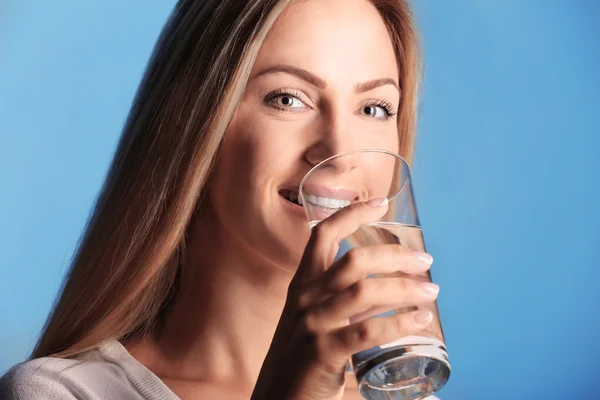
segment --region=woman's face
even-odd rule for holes
[[[294,203],[302,177],[317,163],[337,153],[367,148],[379,148],[398,152],[397,114],[399,105],[398,68],[393,46],[381,16],[372,4],[365,0],[308,0],[290,6],[275,25],[262,46],[240,106],[227,131],[209,188],[209,199],[220,226],[243,252],[252,251],[292,270],[297,266],[310,233],[302,207]]]

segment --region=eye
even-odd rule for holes
[[[266,96],[265,101],[268,105],[280,111],[298,111],[304,109],[310,108],[303,99],[303,95],[298,91],[294,90],[282,89],[271,93]]]
[[[381,119],[382,118],[387,117],[387,113],[386,110],[379,106],[364,106],[362,110],[362,114],[364,115],[373,117]]]
[[[387,102],[379,100],[377,101],[373,101],[369,104],[365,105],[361,108],[360,113],[365,116],[373,118],[379,120],[388,120],[396,114],[392,110],[392,106]]]
[[[283,108],[294,108],[303,107],[304,103],[298,99],[290,95],[280,95],[271,101],[274,103],[274,104]]]

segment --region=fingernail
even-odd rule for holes
[[[371,207],[380,207],[388,204],[388,199],[384,197],[385,198],[378,198],[367,201],[367,205],[368,205]]]
[[[428,310],[420,310],[422,311],[417,311],[414,315],[414,319],[417,324],[422,325],[426,325],[430,323],[432,321],[433,317],[432,313]]]
[[[439,293],[439,287],[437,284],[426,282],[425,282],[421,284],[421,288],[426,292],[429,294],[436,295]]]
[[[420,262],[425,264],[430,265],[433,263],[433,257],[427,253],[423,252],[415,252],[414,254],[416,259]]]

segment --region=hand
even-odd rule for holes
[[[314,228],[297,271],[290,285],[284,309],[252,395],[252,400],[340,400],[344,394],[345,366],[352,354],[419,332],[431,322],[432,314],[426,310],[409,312],[386,317],[364,319],[368,316],[399,308],[431,303],[437,298],[437,286],[410,276],[427,272],[431,263],[426,254],[414,252],[406,247],[390,244],[354,248],[332,264],[341,240],[355,232],[359,226],[374,222],[383,216],[387,210],[387,201],[383,204],[357,203],[342,209],[320,223]],[[367,278],[370,274],[399,272],[406,273],[401,277]]]

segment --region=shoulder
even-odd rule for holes
[[[75,399],[92,400],[117,399],[128,400],[178,400],[177,396],[166,387],[162,381],[133,358],[118,341],[112,341],[95,349],[81,354],[72,359],[48,357],[36,359],[16,365],[0,378],[0,400],[71,400]]]
[[[10,369],[5,375],[0,378],[0,398],[10,400],[31,400],[44,398],[53,399],[73,399],[77,398],[71,390],[74,385],[63,372],[70,367],[74,366],[81,361],[66,359],[47,357],[33,360],[19,364]]]
[[[13,400],[35,400],[40,399],[59,400],[82,399],[89,400],[112,399],[139,399],[143,398],[131,383],[127,375],[119,365],[105,359],[99,350],[93,350],[82,354],[73,359],[69,359],[50,357],[36,359],[19,364],[10,369],[0,380],[0,399]]]

